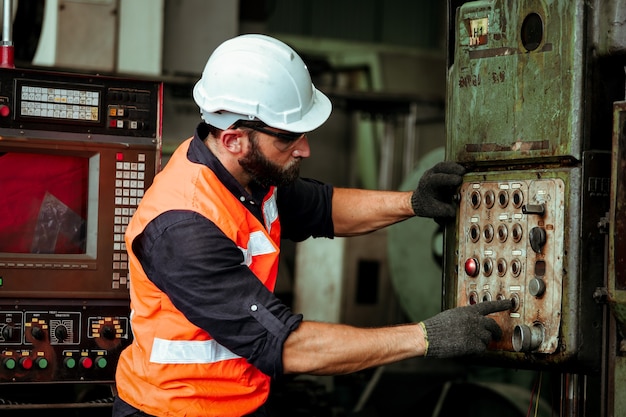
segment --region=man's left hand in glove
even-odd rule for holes
[[[447,161],[438,163],[423,174],[411,198],[412,207],[416,215],[422,217],[434,218],[439,223],[446,219],[453,218],[456,213],[456,206],[453,199],[457,189],[462,182],[465,169],[462,165],[451,161]]]

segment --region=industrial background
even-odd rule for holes
[[[626,417],[624,343],[626,268],[624,184],[626,157],[626,5],[618,0],[357,0],[3,0],[3,47],[11,48],[10,58],[3,50],[0,81],[0,154],[20,156],[34,150],[57,163],[84,163],[84,227],[98,238],[87,238],[82,252],[65,252],[59,259],[32,256],[9,242],[13,228],[0,222],[0,416],[108,416],[114,394],[113,376],[118,353],[131,340],[127,307],[128,279],[120,232],[137,199],[180,142],[192,135],[201,115],[190,94],[212,50],[223,41],[241,33],[266,33],[287,42],[305,59],[315,85],[332,99],[334,111],[327,123],[309,135],[312,157],[304,162],[301,175],[344,186],[378,189],[414,189],[425,169],[444,159],[462,162],[469,171],[459,192],[460,206],[457,223],[443,228],[430,219],[417,218],[387,230],[356,238],[284,243],[276,294],[308,319],[371,326],[423,320],[446,308],[504,297],[513,299],[517,307],[501,324],[506,338],[484,357],[469,361],[416,359],[340,377],[294,377],[275,382],[269,404],[273,416],[507,416]],[[102,97],[102,105],[92,105],[93,122],[69,123],[63,127],[42,123],[41,115],[16,115],[17,104],[30,102],[28,93],[60,84],[66,90]],[[15,169],[23,160],[0,163],[0,192],[13,189]],[[54,173],[41,171],[23,181],[54,180]],[[8,197],[0,197],[0,217],[7,216]],[[51,183],[63,193],[67,185]]]

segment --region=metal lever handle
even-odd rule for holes
[[[545,213],[545,206],[542,202],[542,204],[531,204],[523,205],[522,208],[522,212],[525,214],[536,214],[542,217]]]

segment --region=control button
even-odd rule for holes
[[[470,198],[470,203],[473,209],[478,209],[481,203],[481,195],[479,191],[475,190],[471,193]]]
[[[72,369],[76,367],[76,361],[74,358],[70,357],[66,357],[63,361],[64,366],[69,369]]]
[[[10,107],[6,105],[2,104],[1,106],[0,104],[0,116],[3,117],[7,117],[10,115],[11,111]]]
[[[48,363],[47,359],[43,357],[40,357],[35,360],[35,365],[40,369],[45,369],[48,367]]]
[[[107,364],[108,363],[106,358],[101,356],[100,356],[95,359],[95,366],[100,369],[102,369],[106,368]]]
[[[465,270],[466,274],[472,277],[476,277],[479,273],[480,267],[479,261],[475,258],[470,258],[466,260],[465,265]]]
[[[512,228],[512,237],[514,242],[517,243],[521,241],[523,234],[523,230],[522,226],[518,223],[515,223]]]
[[[478,303],[478,294],[474,291],[473,291],[469,294],[468,301],[470,305],[474,305]]]
[[[88,369],[92,368],[93,364],[93,360],[91,358],[87,357],[84,357],[79,360],[80,364],[83,368]]]
[[[519,310],[520,306],[520,299],[518,294],[512,294],[511,299],[512,305],[511,310],[512,312],[516,312]]]
[[[13,358],[5,358],[3,361],[3,366],[5,369],[12,370],[16,368],[17,364],[16,360]]]
[[[546,232],[544,228],[538,227],[533,227],[529,232],[529,237],[531,248],[537,253],[541,253],[542,249],[546,242]]]
[[[544,294],[546,289],[546,285],[543,279],[535,277],[530,280],[528,284],[528,290],[530,294],[536,297],[540,297]]]
[[[491,275],[493,271],[493,260],[490,258],[486,258],[483,263],[483,272],[484,276],[488,276],[487,277]]]
[[[32,368],[33,364],[33,362],[31,358],[29,357],[22,357],[19,361],[19,363],[22,369],[29,370]]]
[[[474,243],[478,242],[479,241],[481,232],[480,231],[480,226],[475,223],[473,223],[470,227],[469,232],[470,240]]]
[[[485,194],[485,203],[487,208],[490,209],[492,208],[494,204],[496,199],[495,194],[493,190],[487,190]]]

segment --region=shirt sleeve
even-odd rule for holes
[[[170,211],[161,215],[148,224],[143,233],[133,241],[132,247],[149,279],[170,298],[175,307],[181,311],[190,322],[206,331],[219,343],[234,353],[247,359],[250,363],[269,376],[277,377],[283,374],[282,358],[283,344],[289,334],[299,326],[303,316],[295,314],[270,291],[259,280],[244,263],[243,253],[214,223],[199,214],[189,211]]]
[[[319,237],[334,238],[334,227],[332,219],[332,204],[333,186],[311,179],[299,179],[290,185],[279,188],[277,194],[277,203],[281,225],[281,237],[287,239],[299,242],[311,237]]]

